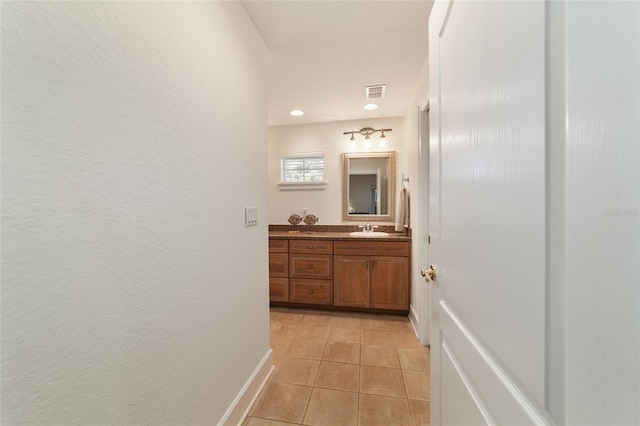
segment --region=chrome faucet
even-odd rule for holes
[[[369,223],[365,224],[367,225],[359,225],[359,228],[363,228],[363,232],[368,233],[373,232],[374,227],[375,228],[378,228],[378,226],[373,226]]]

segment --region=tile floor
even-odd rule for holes
[[[270,426],[292,424],[317,425],[358,425],[365,426],[386,425],[428,425],[430,396],[429,383],[430,348],[420,345],[406,316],[384,315],[271,308],[271,343],[275,365],[274,371],[243,424],[249,426]]]

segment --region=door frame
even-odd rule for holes
[[[429,111],[430,107],[429,88],[427,87],[420,99],[418,106],[418,176],[419,200],[418,219],[420,232],[417,238],[419,270],[428,268],[429,262],[429,176],[430,151],[429,146],[430,141],[429,126]],[[419,276],[418,280],[420,303],[420,318],[418,334],[420,342],[424,345],[430,346],[431,339],[430,335],[431,313],[431,286]]]

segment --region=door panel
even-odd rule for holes
[[[409,263],[408,258],[394,257],[383,257],[380,256],[371,258],[371,308],[404,310],[408,309],[408,273]]]
[[[541,406],[545,396],[545,220],[544,33],[545,4],[541,2],[442,2],[435,3],[430,20],[430,39],[431,135],[430,233],[432,240],[430,256],[438,271],[435,287],[436,309],[432,339],[432,419],[434,423],[544,423],[547,417]]]
[[[370,294],[369,275],[369,262],[367,256],[335,256],[334,301],[334,306],[369,307]]]

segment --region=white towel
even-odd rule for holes
[[[397,211],[395,231],[398,232],[404,232],[409,229],[410,223],[410,199],[409,192],[407,188],[402,188],[399,199]]]

